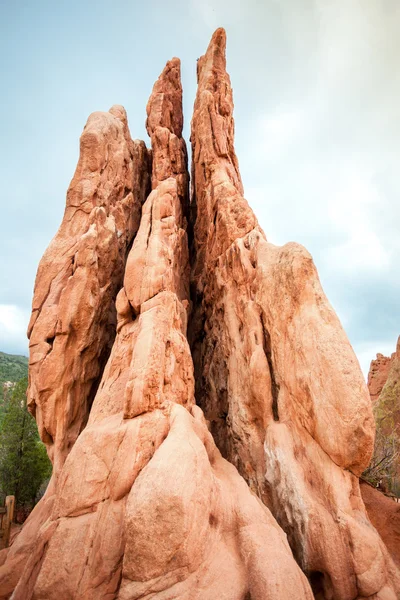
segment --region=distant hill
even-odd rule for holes
[[[27,376],[28,372],[28,358],[24,356],[17,355],[13,355],[2,352],[0,352],[0,385],[7,381],[17,382],[22,378]]]

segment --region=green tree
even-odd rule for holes
[[[15,495],[17,507],[32,507],[35,503],[40,487],[45,480],[50,477],[52,467],[47,455],[46,449],[39,437],[36,422],[27,410],[26,401],[27,378],[23,378],[15,386],[11,396],[5,404],[0,423],[0,492],[2,496]]]
[[[18,381],[24,377],[28,374],[28,358],[24,356],[17,355],[13,355],[2,352],[0,352],[0,384],[2,384],[9,381],[14,382]]]

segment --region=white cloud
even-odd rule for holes
[[[29,315],[24,311],[15,305],[7,304],[0,304],[0,350],[12,353],[27,353],[27,343],[26,332],[29,319]]]
[[[283,111],[272,115],[262,116],[259,123],[262,138],[260,146],[258,150],[261,154],[264,160],[274,160],[278,159],[297,142],[299,137],[304,131],[305,127],[304,122],[304,118],[300,111]]]
[[[373,211],[381,202],[380,195],[370,176],[356,172],[347,177],[339,189],[330,200],[327,208],[332,226],[345,236],[345,241],[339,245],[331,247],[328,251],[328,261],[332,267],[346,270],[359,269],[365,269],[369,271],[376,269],[383,269],[389,266],[391,257],[390,242],[386,245],[384,240],[379,237],[373,221]]]

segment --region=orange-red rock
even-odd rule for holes
[[[141,223],[127,261],[123,286],[117,296],[117,335],[92,406],[88,422],[69,453],[61,470],[37,509],[43,514],[32,514],[0,570],[1,597],[5,599],[14,587],[13,600],[45,600],[67,598],[83,600],[120,599],[206,599],[312,600],[312,593],[306,578],[294,560],[285,535],[268,510],[250,490],[233,465],[222,458],[206,425],[201,409],[194,404],[193,365],[186,334],[189,305],[189,261],[185,216],[188,175],[175,164],[186,165],[186,153],[180,133],[172,124],[182,120],[179,63],[176,59],[168,64],[156,85],[148,106],[148,129],[154,145],[164,142],[152,154],[166,157],[162,173],[153,167],[152,190],[143,207]],[[160,100],[165,80],[168,102]],[[21,569],[21,556],[25,558],[25,569]],[[173,105],[174,120],[168,110]]]
[[[194,233],[192,281],[194,312],[190,325],[190,337],[195,370],[196,400],[211,423],[211,431],[222,454],[235,464],[252,489],[270,508],[287,535],[297,560],[312,582],[316,597],[333,600],[352,600],[365,597],[395,599],[400,592],[399,575],[380,538],[368,520],[360,494],[358,477],[370,460],[374,441],[374,425],[369,395],[357,360],[339,321],[323,293],[312,258],[304,248],[293,243],[278,247],[268,243],[245,199],[233,145],[232,91],[225,66],[225,33],[221,28],[214,35],[205,56],[198,60],[198,88],[192,121],[192,170]]]
[[[376,358],[371,361],[370,369],[368,375],[368,387],[372,401],[374,402],[378,399],[387,380],[389,373],[395,354],[393,353],[391,357],[387,357],[377,352]]]
[[[374,413],[377,420],[382,431],[387,434],[393,434],[399,444],[398,448],[400,453],[400,336],[397,342],[396,351],[392,354],[390,367],[385,384],[374,406]],[[399,464],[398,473],[400,485],[400,456],[398,462]]]
[[[96,112],[90,116],[81,137],[79,163],[67,193],[65,214],[61,225],[40,262],[36,279],[32,311],[28,334],[30,343],[28,406],[37,421],[41,438],[46,444],[56,472],[61,468],[69,451],[86,423],[101,374],[110,352],[115,335],[115,297],[122,284],[127,252],[138,229],[142,205],[149,187],[151,167],[145,143],[131,140],[125,110],[120,106],[114,106],[107,112]]]

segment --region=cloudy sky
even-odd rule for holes
[[[228,67],[234,89],[237,149],[246,195],[270,241],[279,244],[294,240],[305,245],[314,257],[325,291],[343,323],[365,373],[376,352],[392,353],[400,328],[400,68],[400,2],[396,0],[238,0],[112,0],[70,0],[66,3],[42,0],[0,0],[1,124],[0,173],[1,178],[0,293],[0,351],[27,354],[26,331],[37,263],[62,219],[66,191],[78,158],[79,136],[90,112],[109,109],[112,104],[123,104],[128,112],[131,135],[148,141],[144,126],[146,103],[154,82],[169,57],[181,57],[187,141],[196,85],[196,59],[204,52],[214,28],[224,26],[228,36]]]

